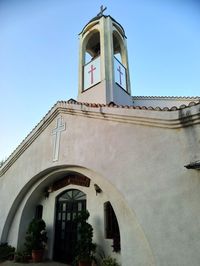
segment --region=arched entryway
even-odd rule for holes
[[[77,238],[77,225],[74,221],[74,219],[82,210],[86,210],[86,194],[79,190],[75,189],[71,189],[63,192],[57,196],[56,201],[56,216],[54,246],[54,260],[58,261],[63,262],[71,263],[74,258],[73,250],[75,242]]]
[[[19,248],[23,247],[23,242],[28,224],[34,216],[35,207],[39,204],[43,206],[43,218],[47,224],[48,240],[48,248],[46,252],[46,258],[54,259],[55,254],[54,249],[56,220],[58,216],[55,204],[60,196],[66,192],[75,189],[84,192],[87,197],[86,207],[90,213],[90,221],[94,230],[94,243],[103,248],[107,255],[112,255],[114,235],[115,231],[112,231],[112,240],[106,233],[107,227],[105,224],[106,218],[104,214],[104,204],[109,201],[111,204],[117,219],[120,232],[121,252],[116,254],[123,265],[131,265],[140,261],[142,265],[155,265],[154,259],[150,245],[135,214],[131,209],[122,194],[110,183],[104,177],[89,169],[76,166],[59,166],[56,168],[50,168],[34,177],[21,190],[10,210],[2,234],[2,239],[10,244]],[[78,178],[71,177],[77,175],[84,177],[83,182],[78,182]],[[101,194],[96,190],[96,183],[101,189]],[[130,247],[134,247],[134,256],[130,251]],[[90,182],[85,178],[87,177]],[[48,196],[46,192],[50,194]]]

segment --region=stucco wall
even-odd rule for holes
[[[97,197],[92,185],[89,189],[79,188],[81,190],[87,190],[88,206],[91,211],[91,221],[96,229],[95,217],[98,213],[100,220],[104,219],[101,210],[104,200],[110,200],[114,208],[119,223],[121,236],[121,261],[123,266],[134,265],[178,265],[182,266],[191,265],[195,266],[199,265],[200,257],[199,253],[200,243],[199,236],[200,212],[200,173],[196,170],[188,170],[183,166],[193,160],[200,158],[200,150],[198,146],[200,141],[200,125],[194,121],[193,126],[181,127],[180,119],[187,111],[182,111],[181,117],[179,111],[171,112],[164,112],[118,109],[112,108],[101,113],[90,108],[72,107],[71,112],[61,109],[44,130],[40,126],[41,133],[6,172],[0,179],[0,208],[1,212],[0,219],[0,233],[4,232],[2,240],[8,239],[16,243],[21,217],[30,217],[31,213],[27,212],[27,206],[33,206],[38,201],[42,202],[42,189],[58,176],[59,168],[66,172],[73,169],[91,178],[92,183],[96,183],[102,188],[103,193]],[[55,127],[57,115],[62,115],[63,120],[66,124],[66,130],[61,133],[59,158],[58,162],[52,162],[52,131]],[[44,214],[47,218],[48,227],[52,218],[45,207],[48,202],[44,203]],[[190,107],[190,114],[199,112],[199,106]],[[56,195],[51,195],[49,200],[52,207]],[[6,235],[6,226],[11,227],[10,232]],[[95,234],[96,241],[100,243],[100,236]],[[102,230],[103,224],[99,226]]]

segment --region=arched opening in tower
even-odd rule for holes
[[[99,31],[94,31],[91,35],[86,45],[85,54],[85,64],[86,64],[100,55],[100,35]]]

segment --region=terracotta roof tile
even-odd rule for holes
[[[170,108],[170,111],[175,111],[179,109],[175,106],[174,106]]]
[[[179,109],[183,109],[187,107],[185,104],[182,104],[179,108]]]
[[[194,102],[190,102],[188,106],[193,106],[197,104]],[[200,104],[200,101],[199,102]]]
[[[170,110],[169,107],[165,107],[161,110],[165,111],[169,111]]]
[[[144,106],[134,106],[122,105],[118,105],[113,102],[111,102],[108,104],[93,103],[83,102],[79,102],[73,99],[69,99],[66,103],[71,104],[83,105],[89,107],[97,108],[102,107],[119,108],[129,109],[144,110],[164,111],[174,111],[187,108],[187,107],[194,106],[200,103],[200,101],[196,102],[191,102],[187,105],[183,104],[179,107],[174,106],[170,108],[168,107],[164,107],[162,108],[158,106],[156,107],[148,106],[150,107]],[[59,102],[63,102],[63,103],[65,102],[61,101]]]

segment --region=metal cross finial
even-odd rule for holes
[[[102,16],[104,11],[108,8],[107,7],[103,7],[103,5],[101,5],[100,10],[100,12],[96,15],[98,16]]]

